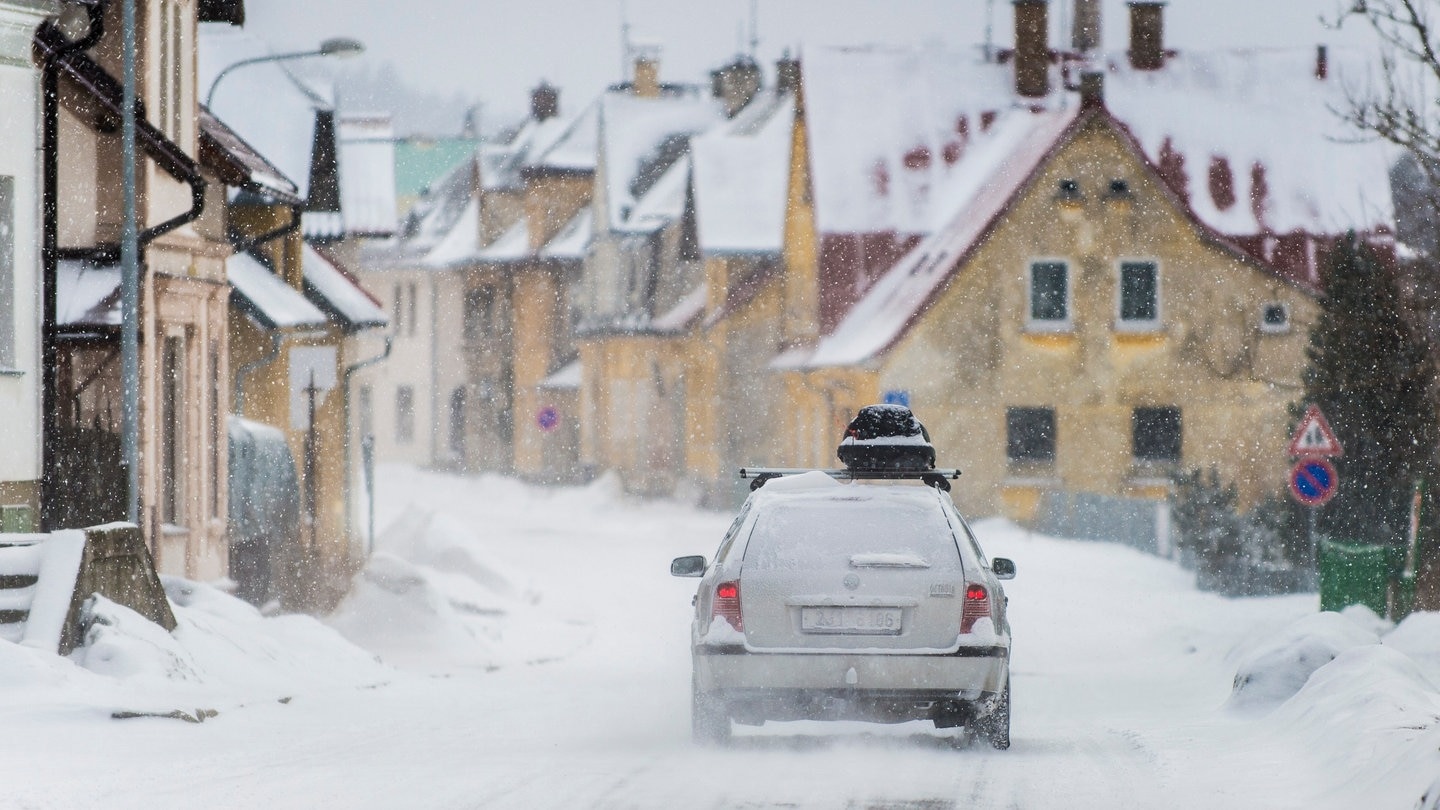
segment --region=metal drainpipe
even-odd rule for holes
[[[42,424],[40,514],[43,530],[53,529],[46,518],[55,485],[51,460],[58,438],[58,351],[55,341],[57,326],[58,228],[58,179],[59,161],[58,105],[59,62],[67,55],[93,47],[103,36],[103,4],[91,19],[92,27],[88,35],[80,41],[48,53],[42,62],[41,77],[42,101],[42,184],[41,307],[41,402]]]
[[[386,360],[390,355],[393,347],[394,333],[384,337],[384,348],[381,354],[349,365],[344,368],[342,376],[342,420],[344,431],[343,450],[345,510],[345,528],[347,543],[353,534],[353,490],[351,476],[352,457],[350,391],[351,378],[358,371]]]

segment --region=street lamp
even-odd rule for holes
[[[227,66],[217,74],[208,91],[205,103],[206,107],[210,107],[217,88],[223,78],[236,69],[259,63],[285,61],[321,56],[331,56],[341,58],[346,58],[361,55],[365,49],[363,43],[354,39],[341,37],[324,40],[316,50],[267,55],[240,60]]]

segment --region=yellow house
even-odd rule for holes
[[[1033,520],[1044,491],[1065,490],[1157,499],[1168,492],[1168,474],[1180,467],[1215,466],[1239,483],[1247,501],[1276,490],[1283,479],[1289,404],[1296,396],[1307,332],[1317,312],[1312,290],[1275,272],[1209,231],[1178,200],[1112,115],[1098,105],[1086,110],[1009,113],[1026,119],[1024,134],[1006,146],[1009,158],[953,221],[905,258],[804,359],[787,369],[799,416],[837,436],[836,423],[862,405],[887,399],[907,402],[921,415],[945,461],[966,471],[958,490],[973,511]],[[806,463],[818,463],[814,446],[792,446]]]
[[[845,103],[881,115],[850,89],[855,72],[914,74],[914,53],[807,51],[804,112],[797,121],[786,245],[787,320],[791,347],[771,365],[782,376],[789,411],[773,439],[784,450],[774,464],[828,466],[844,425],[860,406],[881,400],[908,403],[928,426],[943,463],[966,471],[956,492],[976,514],[1001,513],[1020,520],[1046,519],[1069,492],[1119,500],[1164,498],[1174,470],[1213,466],[1238,485],[1244,504],[1283,491],[1290,405],[1298,398],[1308,330],[1317,314],[1318,268],[1333,241],[1352,229],[1385,247],[1391,223],[1386,155],[1378,147],[1336,142],[1326,113],[1340,89],[1336,54],[1300,52],[1175,54],[1140,36],[1126,55],[1073,54],[1080,92],[1066,91],[1041,48],[1019,46],[999,64],[954,59],[943,69],[970,87],[1016,81],[1005,93],[955,99],[909,140],[872,140],[878,160],[867,178],[846,164],[836,139],[865,140],[866,131],[837,134]],[[872,259],[881,242],[907,247],[896,261]],[[1049,29],[1017,22],[1017,38]],[[1043,11],[1044,3],[1023,3],[1016,16]]]

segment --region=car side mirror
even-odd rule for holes
[[[998,580],[1010,580],[1015,578],[1016,574],[1016,567],[1014,562],[1007,558],[997,558],[991,560],[991,570]]]
[[[670,571],[672,576],[697,578],[704,575],[707,565],[706,557],[695,555],[676,558],[672,561]]]

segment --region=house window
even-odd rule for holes
[[[1007,410],[1006,420],[1007,458],[1013,462],[1053,462],[1055,458],[1056,443],[1055,414],[1054,409],[1039,407],[1012,407]]]
[[[0,177],[0,368],[13,369],[17,363],[15,351],[15,311],[16,307],[14,279],[15,270],[14,203],[14,177]]]
[[[467,291],[464,306],[463,326],[465,339],[472,341],[478,340],[490,333],[493,327],[495,296],[494,288],[487,286]]]
[[[1262,332],[1270,334],[1279,334],[1289,332],[1290,322],[1288,308],[1283,302],[1268,302],[1262,306],[1261,313],[1260,328]]]
[[[408,334],[414,336],[418,319],[418,306],[417,283],[411,282],[408,286],[408,309],[407,328]]]
[[[1039,261],[1031,264],[1029,278],[1029,326],[1045,329],[1067,329],[1070,321],[1068,265],[1062,261]]]
[[[1178,407],[1140,407],[1132,411],[1132,447],[1134,460],[1141,462],[1176,462],[1180,460],[1182,447],[1181,412]]]
[[[405,310],[404,299],[403,295],[405,287],[398,283],[393,286],[393,292],[394,314],[393,318],[396,334],[403,333],[405,320],[404,318]]]
[[[1143,328],[1155,326],[1159,321],[1158,275],[1158,265],[1152,261],[1127,261],[1120,264],[1119,312],[1120,326],[1131,328]]]
[[[466,398],[466,391],[462,386],[453,390],[450,398],[449,409],[450,434],[449,439],[449,447],[452,457],[456,460],[464,462],[465,454]]]
[[[414,408],[414,392],[412,386],[398,386],[396,394],[396,443],[407,444],[414,440],[415,417]]]
[[[185,344],[183,336],[166,336],[162,345],[160,392],[161,444],[160,448],[161,520],[167,524],[182,525],[184,520],[183,507],[184,495],[183,480],[186,468],[185,449],[186,442],[184,373],[185,369]]]

